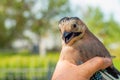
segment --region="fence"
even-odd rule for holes
[[[51,55],[51,53],[44,57],[43,56],[35,55],[24,52],[18,53],[10,51],[8,51],[4,50],[7,52],[1,51],[0,52],[0,80],[51,80],[51,77],[54,70],[55,66],[57,62],[58,56],[58,54],[54,54],[52,53]]]
[[[7,68],[9,69],[2,68],[4,69],[0,69],[0,80],[50,80],[53,72],[54,70],[54,68],[50,68],[46,69],[38,68],[37,69],[33,68],[26,68],[22,69],[18,68],[14,69],[11,69]]]

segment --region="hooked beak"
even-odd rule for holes
[[[65,42],[66,44],[70,42],[72,38],[73,38],[80,35],[82,32],[64,32],[62,38]]]

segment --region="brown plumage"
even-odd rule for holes
[[[76,50],[77,51],[72,53],[74,54],[62,54],[62,51],[61,53],[61,57],[68,59],[70,61],[76,62],[74,63],[76,64],[80,64],[81,62],[85,62],[90,59],[96,56],[105,57],[111,57],[110,54],[103,44],[91,33],[87,27],[79,18],[75,17],[66,17],[62,18],[59,22],[59,27],[62,37],[62,50],[65,46],[69,46]],[[107,68],[103,71],[102,72],[106,74],[107,74],[107,75],[110,79],[115,80],[117,79],[120,80],[120,73],[117,69],[116,70],[112,64],[111,66]]]

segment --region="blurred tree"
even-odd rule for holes
[[[11,0],[1,0],[0,3],[0,39],[0,48],[10,48],[11,46],[11,42],[16,39],[19,38],[24,38],[23,32],[27,29],[31,30],[32,31],[37,34],[38,38],[38,42],[40,42],[40,39],[47,34],[49,34],[51,30],[52,31],[56,31],[56,29],[53,25],[57,24],[56,23],[56,19],[58,22],[58,18],[61,16],[66,16],[70,11],[69,4],[68,0]],[[119,38],[120,24],[119,24],[113,19],[112,14],[110,18],[111,19],[106,20],[104,19],[105,17],[104,15],[99,8],[93,8],[93,7],[86,10],[86,12],[81,15],[83,15],[86,22],[92,32],[93,32],[107,45],[113,42],[118,41],[119,43]]]
[[[114,19],[112,14],[108,20],[105,20],[105,16],[104,15],[99,8],[94,8],[90,7],[92,8],[89,7],[87,11],[83,14],[84,16],[84,18],[89,28],[97,37],[101,39],[106,46],[110,46],[108,45],[115,42],[119,42],[119,38],[120,40],[119,36],[120,28],[120,24],[118,24]]]
[[[108,44],[116,42],[120,42],[120,36],[119,38],[120,34],[120,24],[117,23],[114,19],[112,15],[111,16],[108,21],[106,21],[105,27],[106,25],[105,30],[105,34],[108,35],[104,38],[107,39],[103,41],[105,42],[103,43]]]
[[[8,0],[3,0],[1,1],[0,2],[0,18],[1,16],[0,21],[0,26],[1,24],[0,29],[0,39],[1,37],[0,42],[0,48],[10,48],[11,46],[11,42],[15,39],[19,37],[22,37],[22,33],[25,27],[25,22],[26,20],[23,15],[24,10],[28,9],[26,7],[26,6],[23,1],[15,0],[12,1]]]
[[[54,24],[55,24],[56,20],[58,17],[59,16],[61,16],[67,14],[69,11],[69,5],[68,0],[41,0],[41,3],[47,3],[43,5],[43,4],[40,5],[44,6],[37,11],[33,13],[32,12],[33,17],[31,17],[31,22],[32,20],[34,24],[31,26],[32,31],[36,33],[37,33],[38,37],[39,37],[38,42],[39,46],[40,50],[39,48],[41,54],[44,55],[45,55],[46,51],[45,48],[45,44],[39,43],[42,41],[40,41],[42,37],[48,34],[50,34],[50,32],[56,30],[55,26],[51,26]]]
[[[11,47],[11,42],[16,39],[18,38],[22,38],[24,37],[23,32],[24,31],[27,29],[29,29],[36,33],[37,34],[39,38],[38,40],[40,41],[42,35],[43,36],[48,32],[49,34],[50,29],[55,29],[55,28],[51,26],[54,22],[55,24],[55,20],[58,19],[58,16],[62,16],[64,13],[64,15],[68,13],[69,11],[69,4],[68,0],[11,0],[3,0],[1,1],[0,2],[0,25],[1,23],[0,32],[0,48],[6,48]]]
[[[46,33],[46,31],[54,27],[50,27],[52,22],[55,22],[55,18],[56,18],[61,15],[64,14],[64,15],[69,12],[69,5],[68,0],[41,0],[42,3],[48,3],[45,5],[41,4],[43,7],[38,10],[39,11],[33,14],[34,17],[30,18],[33,20],[34,18],[35,25],[34,23],[32,27],[31,27],[34,32],[40,35],[44,35],[42,34]],[[39,16],[41,17],[36,17]]]

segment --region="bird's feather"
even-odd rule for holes
[[[62,35],[63,35],[63,44],[64,46],[67,45],[72,47],[78,51],[78,53],[71,54],[70,56],[72,55],[74,56],[73,60],[74,59],[77,65],[81,60],[83,63],[94,57],[98,56],[101,57],[108,57],[112,59],[112,57],[109,52],[105,47],[101,41],[99,41],[97,37],[92,34],[84,23],[79,18],[75,17],[64,17],[66,18],[62,18],[59,23],[59,27]],[[95,78],[99,74],[102,74],[104,78],[99,77],[99,79],[100,80],[120,80],[120,72],[116,69],[115,69],[113,64],[104,70],[102,70],[98,71],[98,74],[96,73],[90,78],[93,80],[93,77],[94,79],[95,80],[99,80]],[[82,33],[78,35],[76,36],[73,34],[77,32],[77,33]],[[64,34],[65,32],[69,34],[66,37]],[[68,41],[65,40],[68,39]],[[68,59],[71,60],[71,58]],[[68,56],[67,54],[66,56]]]
[[[84,37],[79,41],[75,43],[77,44],[74,45],[75,48],[79,50],[80,56],[83,58],[81,60],[84,62],[96,56],[107,57],[111,57],[109,52],[108,51],[100,41],[88,30],[87,30]],[[103,73],[105,78],[108,77],[107,79],[108,80],[110,80],[108,78],[110,78],[112,80],[120,80],[120,72],[117,70],[112,66],[111,66],[107,68],[103,71],[102,70],[102,75]]]

